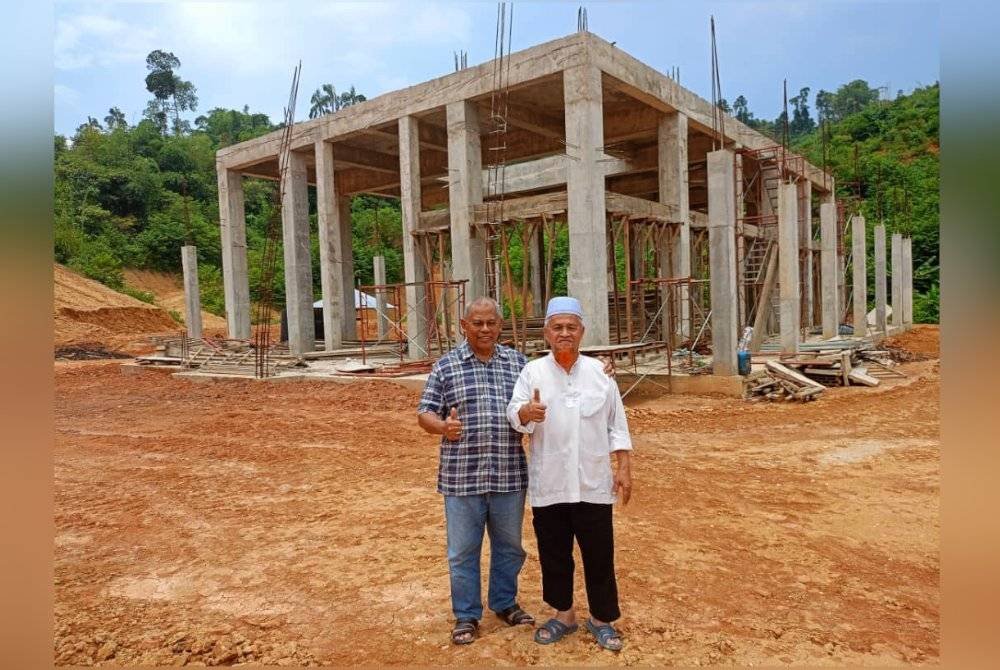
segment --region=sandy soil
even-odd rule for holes
[[[172,310],[182,315],[185,313],[185,299],[182,275],[173,274],[149,270],[127,269],[123,272],[127,285],[153,294],[157,305],[168,311]],[[202,310],[202,321],[203,329],[217,329],[224,330],[227,324],[224,318],[206,311]]]
[[[535,645],[528,629],[508,629],[493,617],[484,619],[481,639],[466,647],[452,647],[442,504],[434,490],[437,444],[414,425],[416,394],[385,383],[355,384],[227,382],[199,385],[155,374],[128,378],[109,362],[56,363],[55,525],[55,660],[57,664],[404,664],[471,665],[923,664],[939,661],[939,368],[936,359],[903,364],[908,377],[876,388],[830,389],[817,403],[786,405],[700,397],[674,397],[649,401],[628,410],[636,447],[634,501],[616,512],[616,555],[626,648],[619,656],[600,651],[584,631],[550,648]],[[539,569],[529,510],[525,531],[528,559],[522,574],[520,603],[538,616],[547,614],[540,598]],[[938,329],[921,328],[896,340],[925,350]],[[586,601],[578,574],[578,606],[583,617]]]

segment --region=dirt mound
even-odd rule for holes
[[[927,360],[940,357],[940,326],[928,324],[916,325],[909,331],[887,339],[883,343],[885,348],[894,353],[896,358],[904,362],[918,360]]]
[[[124,274],[125,281],[128,285],[139,290],[152,293],[156,304],[168,311],[175,311],[183,316],[185,309],[185,300],[182,275],[139,269],[125,269]],[[225,329],[227,325],[225,319],[202,309],[202,323],[204,329]]]
[[[58,264],[54,264],[54,343],[56,349],[72,347],[88,347],[136,352],[144,347],[137,342],[143,335],[177,333],[181,328],[164,309],[142,302],[75,273]]]

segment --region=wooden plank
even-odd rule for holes
[[[783,365],[775,361],[768,360],[765,363],[766,368],[774,375],[782,379],[801,386],[808,387],[817,387],[824,388],[819,383],[807,377],[802,374]]]
[[[879,385],[879,381],[878,379],[867,374],[867,369],[863,367],[854,367],[849,374],[850,381],[863,385],[874,387]]]

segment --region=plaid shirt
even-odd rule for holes
[[[454,406],[463,425],[460,440],[451,441],[442,436],[437,491],[445,495],[479,495],[489,493],[507,493],[527,489],[527,467],[520,434],[511,427],[506,416],[506,408],[519,375],[526,362],[525,356],[515,350],[496,343],[491,360],[483,364],[475,355],[467,341],[436,361],[427,381],[417,413],[432,412],[444,418]]]

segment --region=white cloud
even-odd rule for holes
[[[60,70],[72,70],[97,66],[103,66],[143,59],[151,48],[157,34],[154,29],[131,25],[121,20],[94,13],[65,15],[57,19],[54,44],[55,67]]]
[[[54,84],[54,103],[57,105],[65,105],[77,110],[81,110],[80,103],[81,96],[78,90],[62,84]]]

